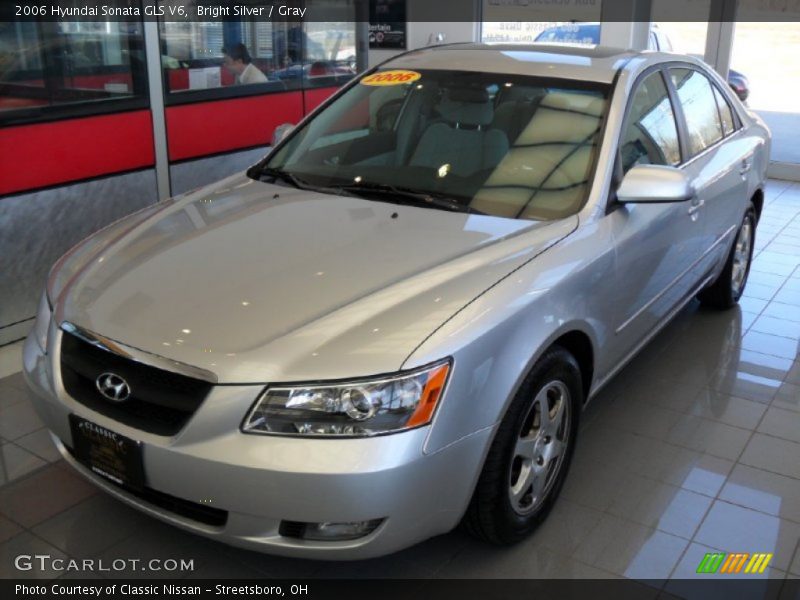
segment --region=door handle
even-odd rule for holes
[[[744,174],[748,173],[752,166],[752,162],[751,161],[747,159],[743,159],[741,162],[741,166],[739,171],[741,175],[746,175]]]
[[[692,203],[688,210],[688,214],[693,216],[705,205],[705,200],[696,198],[692,200]]]

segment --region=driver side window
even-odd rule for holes
[[[657,70],[640,82],[632,98],[626,126],[623,134],[620,148],[623,172],[627,172],[632,167],[640,164],[663,165],[673,166],[680,163],[681,157],[677,126],[674,111],[661,72]]]

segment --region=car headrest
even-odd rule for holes
[[[601,117],[605,104],[605,100],[597,96],[572,92],[551,92],[544,97],[540,105],[545,108],[553,108],[558,110],[573,111],[578,111],[590,115]]]
[[[463,125],[476,126],[482,126],[490,124],[493,118],[493,108],[486,90],[478,88],[449,88],[446,93],[445,97],[439,104],[438,111],[445,120]]]

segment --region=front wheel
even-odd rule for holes
[[[574,357],[564,349],[556,346],[547,351],[533,368],[510,405],[492,444],[464,520],[467,531],[476,537],[500,545],[512,544],[525,538],[544,520],[560,491],[567,473],[573,451],[583,397],[580,369]]]
[[[721,273],[717,280],[710,286],[699,293],[698,298],[703,306],[721,309],[729,309],[737,303],[743,294],[749,274],[755,240],[756,216],[755,209],[751,203],[745,214],[737,234],[736,239]]]

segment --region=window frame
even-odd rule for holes
[[[681,124],[680,133],[684,139],[687,150],[687,158],[679,165],[681,168],[696,160],[740,132],[743,126],[740,116],[737,110],[714,80],[714,78],[701,67],[690,63],[676,61],[667,63],[662,63],[662,67],[665,72],[665,78],[675,98],[681,117]],[[669,70],[674,68],[692,70],[701,74],[708,82],[712,89],[712,94],[717,111],[722,137],[695,154],[691,154],[688,143],[689,133],[684,111],[671,77]],[[730,107],[734,121],[734,129],[730,134],[725,135],[721,116],[714,92],[715,89],[720,92]]]
[[[230,99],[296,92],[303,92],[335,87],[342,87],[359,76],[358,72],[346,75],[327,75],[310,78],[306,75],[305,68],[316,62],[308,57],[308,46],[304,43],[300,49],[301,53],[299,65],[300,73],[298,77],[285,80],[272,80],[261,83],[242,85],[232,85],[203,89],[169,91],[168,86],[168,76],[169,70],[162,67],[161,71],[164,82],[164,106],[168,107]],[[159,44],[164,44],[166,40],[161,27],[162,22],[159,18],[158,27]],[[212,63],[217,63],[217,58],[210,59],[199,59]],[[357,44],[356,51],[357,56],[359,51]]]
[[[728,95],[728,91],[724,89],[716,82],[711,74],[706,73],[702,67],[694,64],[676,60],[657,63],[648,67],[638,74],[631,88],[632,93],[628,94],[620,131],[615,141],[613,174],[606,209],[607,215],[623,205],[616,202],[616,191],[624,176],[622,169],[621,146],[622,137],[627,129],[631,113],[634,95],[643,80],[654,72],[659,71],[667,88],[678,130],[679,144],[681,151],[681,162],[673,167],[683,169],[690,164],[743,130],[744,125],[738,108]],[[695,155],[691,155],[688,145],[689,136],[683,108],[669,72],[670,68],[684,68],[697,71],[704,75],[711,85],[719,91],[730,107],[734,118],[734,131],[718,140]],[[721,116],[718,111],[718,116],[721,124]],[[615,79],[615,89],[618,84]]]
[[[0,111],[0,128],[34,124],[52,123],[65,120],[124,113],[151,109],[149,77],[149,68],[146,59],[142,62],[140,75],[145,86],[140,94],[122,98],[99,99],[12,109]],[[319,89],[340,88],[358,78],[359,73],[344,75],[327,75],[310,78],[303,71],[297,79],[285,81],[270,81],[256,84],[227,86],[217,88],[169,92],[167,88],[168,69],[161,65],[159,71],[164,83],[163,92],[164,106],[168,107],[257,96],[298,92],[303,93]],[[302,46],[301,70],[311,62],[307,56],[307,48]],[[145,17],[140,17],[132,21],[140,26],[143,33]],[[12,82],[0,81],[0,91]],[[46,68],[46,57],[42,56],[43,72]],[[142,47],[145,48],[144,36],[142,32]],[[159,27],[159,42],[163,41]]]
[[[678,101],[668,75],[663,68],[663,62],[649,67],[639,74],[632,85],[631,92],[626,100],[625,110],[619,135],[616,140],[615,163],[616,187],[620,183],[623,176],[621,150],[623,138],[630,124],[634,98],[639,88],[646,79],[655,73],[659,73],[669,98],[676,127],[678,137],[680,160],[676,165],[667,165],[678,169],[687,162],[688,151],[682,129],[682,120],[683,114],[676,105]]]
[[[137,73],[144,84],[144,88],[140,93],[120,98],[105,98],[52,104],[23,108],[18,108],[0,111],[0,128],[42,123],[49,123],[65,120],[123,113],[150,109],[150,92],[148,82],[148,67],[145,60],[140,65],[141,72]],[[49,78],[50,61],[46,55],[44,50],[40,50],[40,57],[42,64],[41,72],[44,79]],[[144,17],[132,21],[140,26],[142,30],[142,44],[144,48]],[[10,81],[0,81],[0,92],[14,83]],[[135,77],[133,65],[129,65],[131,76]],[[38,33],[41,40],[42,32],[39,28]]]
[[[36,124],[50,123],[67,120],[124,113],[150,109],[149,93],[144,95],[132,98],[106,99],[69,104],[43,106],[10,110],[0,112],[0,128]]]
[[[720,109],[718,98],[721,98],[724,103],[728,106],[733,124],[733,130],[729,133],[726,134],[723,127],[723,140],[734,135],[741,129],[742,125],[741,120],[736,110],[733,105],[728,99],[718,85],[713,80],[709,79],[713,89],[720,118],[720,122],[724,124],[722,118],[721,107]]]

